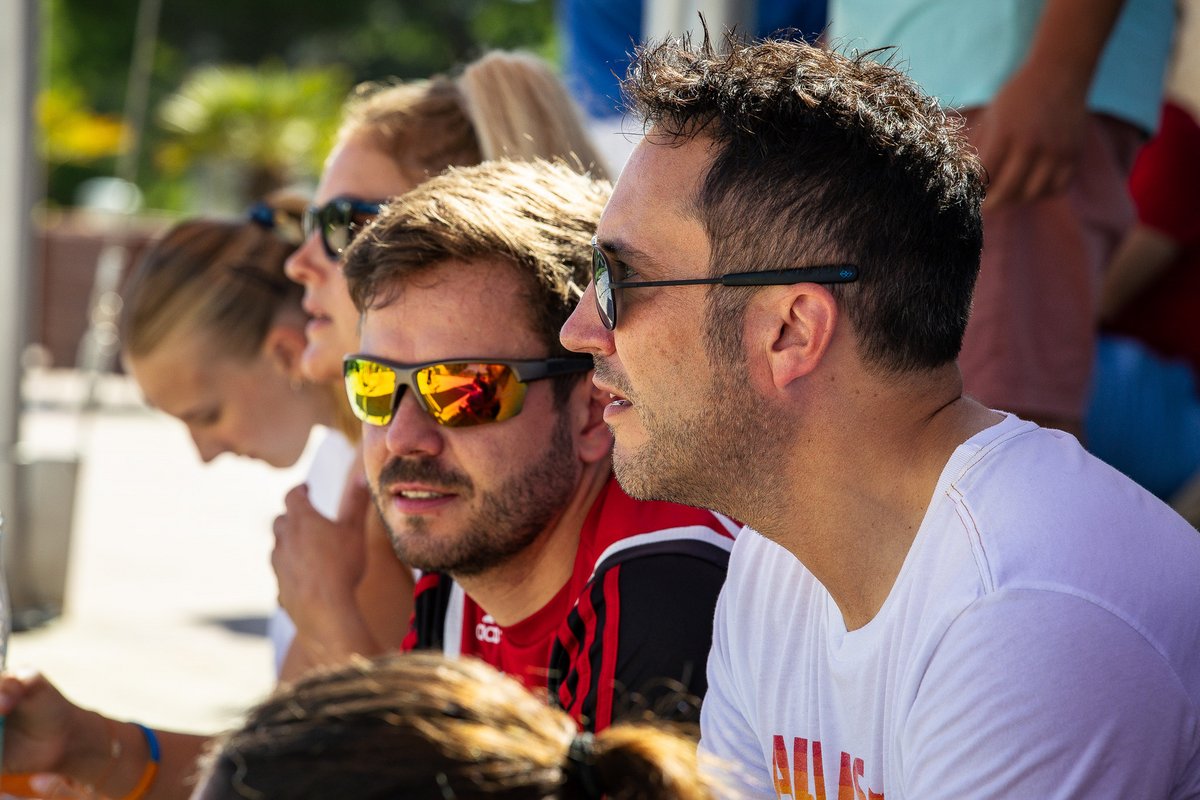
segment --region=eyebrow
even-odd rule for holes
[[[648,266],[651,270],[661,273],[665,271],[664,265],[658,260],[641,250],[627,243],[620,240],[601,239],[597,237],[596,245],[619,264],[635,264]]]
[[[186,412],[179,414],[177,418],[181,421],[188,423],[198,422],[203,420],[211,415],[215,409],[211,405],[206,407],[202,406],[188,409]]]

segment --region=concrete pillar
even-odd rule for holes
[[[33,144],[33,111],[37,76],[38,13],[36,0],[12,0],[0,4],[0,117],[6,121],[0,125],[0,221],[0,513],[5,514],[5,555],[10,553],[20,514],[17,467],[21,394],[21,357],[27,336],[33,242],[31,214],[35,196],[35,160]]]
[[[715,41],[719,41],[725,30],[736,25],[739,31],[752,34],[757,5],[755,0],[645,0],[643,11],[643,36],[648,39],[659,39],[669,34],[692,33],[694,39],[698,39],[702,34],[699,15],[703,14],[709,31]]]

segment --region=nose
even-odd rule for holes
[[[220,455],[231,450],[219,438],[192,430],[190,434],[198,454],[203,463],[208,464]]]
[[[320,241],[319,233],[313,232],[285,262],[284,270],[289,279],[306,286],[316,283],[334,267],[330,262]]]
[[[425,456],[436,456],[443,450],[444,442],[442,427],[420,406],[411,388],[405,387],[392,419],[386,429],[386,443],[389,453],[398,457]]]
[[[567,319],[560,332],[561,343],[569,350],[598,356],[612,356],[614,348],[612,332],[603,325],[596,307],[594,282],[589,282],[588,286],[571,315]]]

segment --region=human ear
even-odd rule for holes
[[[290,380],[298,383],[305,380],[301,367],[301,358],[307,344],[303,330],[287,324],[273,324],[265,335],[261,349],[261,355],[266,358],[271,365]]]
[[[611,431],[603,418],[604,409],[611,400],[608,394],[594,385],[590,371],[572,390],[569,402],[573,415],[573,429],[576,441],[576,448],[581,461],[588,463],[598,462],[609,456],[614,441]]]
[[[816,284],[800,284],[787,287],[758,310],[757,332],[766,355],[766,365],[771,383],[777,390],[786,390],[797,380],[809,375],[820,365],[828,350],[839,319],[837,303],[827,288]]]

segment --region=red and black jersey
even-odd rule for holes
[[[600,731],[627,711],[647,709],[671,718],[694,718],[695,705],[686,700],[701,698],[706,690],[706,668],[716,600],[724,580],[730,548],[739,525],[720,514],[670,503],[638,501],[627,496],[611,478],[584,521],[572,576],[553,599],[528,618],[502,629],[447,574],[425,573],[417,583],[413,624],[401,649],[439,649],[450,656],[474,656],[523,681],[530,689],[545,690],[586,729]]]

